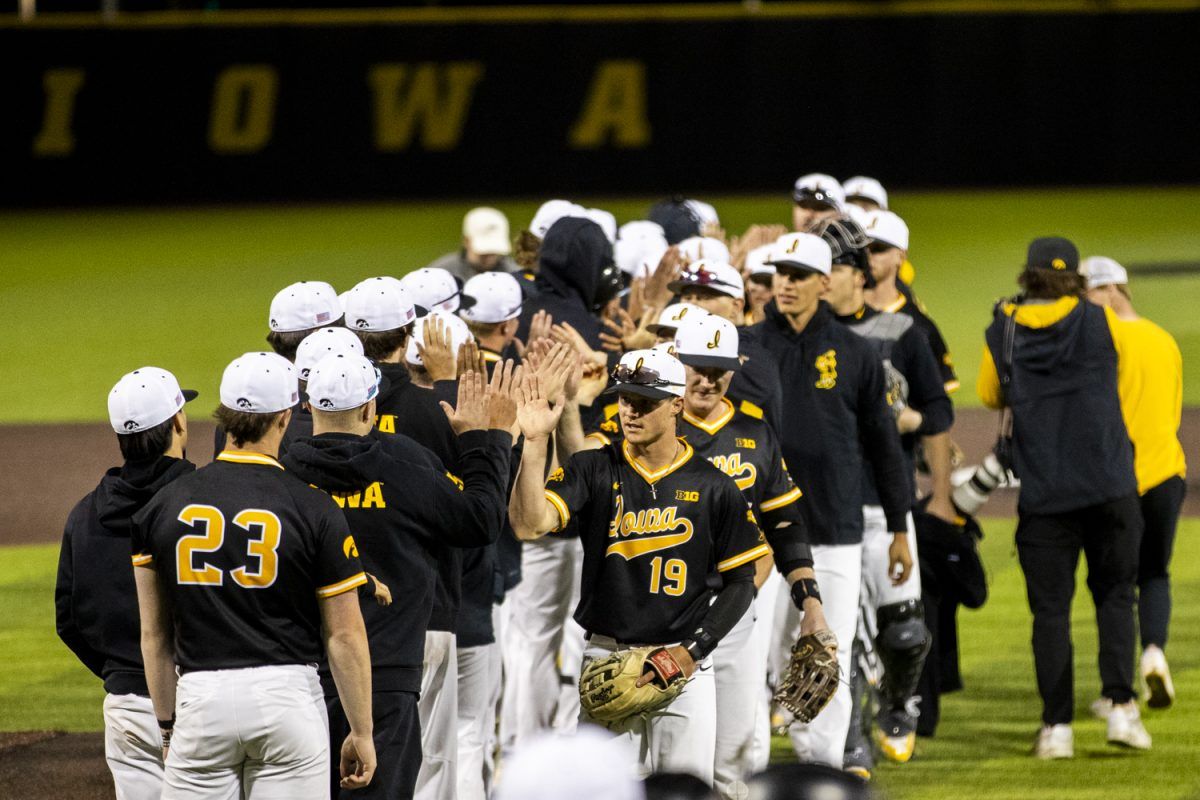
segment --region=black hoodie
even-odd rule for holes
[[[57,632],[61,639],[92,672],[103,679],[106,693],[148,695],[140,646],[139,610],[131,556],[131,520],[165,484],[194,471],[196,466],[185,460],[164,456],[153,460],[131,461],[107,471],[96,489],[75,505],[66,522],[60,556],[55,595]]]
[[[449,475],[430,467],[418,446],[400,435],[384,443],[375,438],[333,433],[295,441],[282,463],[298,477],[330,493],[343,509],[365,569],[391,588],[393,603],[380,608],[372,599],[363,598],[362,609],[370,643],[374,691],[419,691],[425,638],[433,606],[437,551],[444,547],[482,547],[495,542],[506,516],[511,435],[502,431],[470,431],[458,437],[461,488]],[[408,442],[414,450],[411,460],[398,457],[399,445]],[[326,679],[327,694],[333,685]]]
[[[593,310],[602,270],[613,263],[612,247],[600,226],[588,219],[566,216],[553,224],[540,245],[538,274],[535,280],[536,295],[525,304],[517,336],[522,341],[526,340],[531,319],[537,311],[544,310],[552,316],[555,323],[567,322],[577,330],[594,350],[601,350],[600,323]]]

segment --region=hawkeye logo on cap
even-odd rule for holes
[[[319,400],[319,405],[323,408],[331,409],[334,405],[333,401],[328,398],[323,398]]]
[[[252,407],[252,402],[248,399],[243,397],[237,399],[236,403],[239,408],[248,409]]]
[[[1056,270],[1066,270],[1066,264],[1064,260],[1060,258],[1054,258],[1051,263],[1052,268]]]
[[[356,320],[355,324],[357,328],[363,329],[368,328],[369,324],[367,320],[361,318]]]
[[[126,420],[123,425],[124,429],[128,431],[136,431],[140,426],[136,421],[132,420]]]
[[[721,332],[719,329],[715,331],[713,339],[710,343],[707,343],[706,348],[711,350],[712,349],[716,349],[719,347],[719,343]]]

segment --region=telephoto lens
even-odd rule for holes
[[[952,494],[952,501],[961,514],[974,516],[987,501],[991,493],[997,488],[1005,483],[1007,476],[1007,469],[994,452],[989,452],[967,481],[956,487]]]

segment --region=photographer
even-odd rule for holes
[[[1073,757],[1073,697],[1070,610],[1080,549],[1088,558],[1088,583],[1097,611],[1102,695],[1112,701],[1106,737],[1110,744],[1148,750],[1152,740],[1141,723],[1133,689],[1134,631],[1133,601],[1142,524],[1133,465],[1133,451],[1118,401],[1117,385],[1124,335],[1112,310],[1086,303],[1076,247],[1064,238],[1035,239],[1029,246],[1026,265],[1018,280],[1024,293],[997,305],[986,339],[977,388],[984,405],[1007,409],[1012,439],[997,446],[1021,482],[1016,542],[1033,618],[1033,646],[1038,688],[1043,701],[1043,724],[1033,751],[1037,758]]]

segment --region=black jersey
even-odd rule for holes
[[[627,442],[575,454],[566,466],[549,475],[545,495],[560,515],[560,529],[576,516],[584,552],[580,602],[574,617],[585,630],[631,644],[658,644],[682,641],[700,625],[714,595],[709,576],[743,567],[770,552],[735,482],[696,454],[691,445],[681,441],[682,451],[672,464],[653,473],[647,470],[630,454]]]
[[[344,516],[332,498],[289,473],[272,457],[243,451],[225,451],[211,464],[169,484],[135,517],[132,541],[134,566],[155,568],[173,613],[176,662],[183,670],[207,670],[318,662],[323,652],[318,601],[354,589],[367,582]]]
[[[923,305],[914,297],[910,298],[903,293],[897,300],[881,311],[906,314],[912,318],[916,327],[926,335],[936,360],[946,393],[951,393],[958,389],[960,384],[956,374],[948,347],[939,329],[925,311]]]

